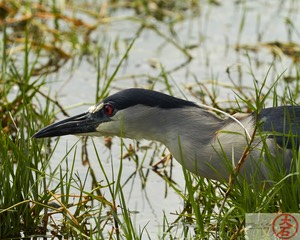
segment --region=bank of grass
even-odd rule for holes
[[[46,82],[46,77],[40,73],[50,73],[63,65],[49,65],[53,59],[40,68],[41,54],[50,47],[41,40],[39,46],[30,41],[30,29],[25,27],[23,40],[22,61],[18,62],[13,55],[8,54],[8,39],[5,26],[3,26],[1,80],[0,84],[1,98],[0,116],[2,120],[0,127],[1,134],[0,141],[0,238],[4,239],[35,235],[79,239],[151,239],[147,226],[136,227],[132,213],[128,207],[122,188],[126,183],[122,182],[123,160],[118,169],[112,167],[111,171],[118,174],[110,174],[117,177],[110,178],[103,165],[103,161],[94,143],[94,149],[98,164],[97,169],[87,167],[86,176],[78,176],[74,169],[75,159],[79,157],[76,150],[78,143],[70,147],[54,170],[49,164],[59,141],[54,142],[49,139],[37,141],[29,138],[38,130],[52,122],[55,116],[55,109],[65,112],[58,102],[43,93],[42,88]],[[290,174],[286,175],[278,170],[278,157],[270,155],[267,146],[264,150],[274,174],[271,187],[253,183],[236,180],[234,176],[232,184],[212,181],[195,176],[184,169],[185,186],[183,191],[175,184],[176,180],[165,177],[165,182],[184,200],[184,206],[174,222],[170,222],[165,215],[160,239],[244,239],[245,214],[255,212],[299,212],[299,190],[300,179],[298,175],[300,163],[293,161]],[[264,85],[257,85],[254,72],[253,74],[254,87],[249,97],[242,89],[236,90],[243,100],[236,103],[242,111],[260,109],[264,106],[266,97],[276,105],[282,104],[275,87],[269,88]],[[106,79],[95,94],[97,100],[107,95],[118,69],[129,54],[134,41],[132,41],[111,75],[107,77],[109,56],[104,70],[99,68],[99,79]],[[286,88],[282,96],[289,96],[288,101],[284,99],[284,104],[293,104],[298,98],[297,91]],[[162,68],[162,78],[169,92],[172,90],[168,73]],[[211,102],[217,104],[215,93],[204,92],[210,97]],[[132,151],[129,146],[121,144],[120,153]],[[58,29],[61,15],[52,13]],[[294,159],[298,159],[298,150],[295,145],[292,152]],[[76,39],[71,38],[70,42],[83,47]],[[93,180],[92,186],[86,184],[89,175]],[[95,175],[95,171],[100,172],[103,179],[98,179]],[[137,173],[141,163],[136,159]],[[58,64],[66,57],[59,56]],[[147,9],[148,5],[138,7]],[[223,109],[229,113],[232,109]],[[174,206],[174,212],[180,207]],[[115,158],[112,162],[121,160]],[[59,11],[56,7],[52,11]],[[90,49],[86,45],[85,50]]]

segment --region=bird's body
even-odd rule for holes
[[[35,138],[59,136],[70,134],[108,136],[120,136],[125,138],[154,140],[163,143],[177,160],[188,170],[198,175],[215,180],[228,180],[229,175],[242,156],[247,146],[251,144],[250,153],[243,165],[241,173],[249,178],[255,171],[261,179],[269,179],[268,172],[264,157],[265,153],[261,150],[266,143],[271,154],[280,156],[283,166],[288,169],[291,159],[291,154],[289,148],[298,143],[300,132],[297,125],[300,121],[300,107],[279,107],[263,109],[260,113],[236,114],[231,118],[224,119],[192,102],[172,97],[158,92],[141,89],[126,89],[110,96],[98,104],[89,108],[88,112],[67,119],[49,126],[35,134]],[[255,131],[256,136],[253,142],[250,138]]]

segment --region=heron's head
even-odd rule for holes
[[[187,107],[198,107],[196,104],[161,93],[149,90],[134,88],[121,91],[106,98],[98,104],[89,108],[87,112],[74,116],[53,124],[37,132],[33,137],[38,138],[61,136],[71,134],[76,135],[120,136],[138,139],[139,138],[143,138],[157,140],[154,136],[146,136],[148,135],[155,135],[157,131],[160,131],[160,135],[165,130],[161,124],[163,121],[167,125],[166,117],[169,111],[167,110],[181,109]]]

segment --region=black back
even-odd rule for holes
[[[275,107],[263,109],[261,111],[258,115],[258,120],[260,124],[260,130],[263,131],[270,132],[269,137],[274,138],[279,145],[283,147],[290,148],[294,145],[299,147],[300,141],[300,106],[281,106],[279,107]]]
[[[109,103],[107,102],[113,103],[116,108],[120,110],[136,105],[140,104],[152,107],[157,107],[166,109],[175,108],[180,108],[188,106],[199,107],[199,106],[192,102],[177,98],[170,96],[166,94],[155,91],[137,88],[132,88],[123,90],[110,96],[103,100],[104,103]]]

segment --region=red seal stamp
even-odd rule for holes
[[[275,218],[272,223],[272,229],[274,233],[278,238],[283,239],[290,239],[296,235],[298,231],[299,227],[299,224],[296,218],[291,214],[286,213],[282,213]]]

